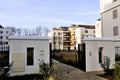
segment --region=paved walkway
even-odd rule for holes
[[[93,73],[88,72],[90,73],[88,73],[76,68],[62,63],[55,60],[53,60],[53,62],[56,66],[58,70],[60,73],[59,78],[58,76],[58,80],[108,80],[106,79],[105,79],[101,77],[97,76]]]

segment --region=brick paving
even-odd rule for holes
[[[60,73],[59,72],[58,80],[107,80],[107,79],[100,77],[96,75],[92,72],[85,72],[79,69],[65,64],[55,60],[53,60],[53,62],[57,68]]]

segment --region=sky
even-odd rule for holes
[[[70,26],[72,24],[86,24],[91,25],[89,24],[95,25],[95,21],[99,18],[99,0],[0,0],[0,24],[5,27],[6,26],[11,26],[23,28],[33,28],[39,26],[44,26],[50,28],[64,26]]]

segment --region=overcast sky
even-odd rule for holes
[[[99,17],[99,0],[0,0],[0,24],[4,26],[8,26],[23,27],[21,28],[27,27],[32,28],[40,25],[43,26],[50,27],[48,28],[63,26],[68,26],[72,24],[95,24],[96,19],[100,18]]]

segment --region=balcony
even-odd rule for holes
[[[70,38],[68,37],[64,38],[63,37],[63,42],[70,42]]]
[[[63,36],[71,37],[70,36],[70,34],[68,33],[64,33]]]
[[[63,42],[63,46],[70,46],[70,43],[68,42]]]

